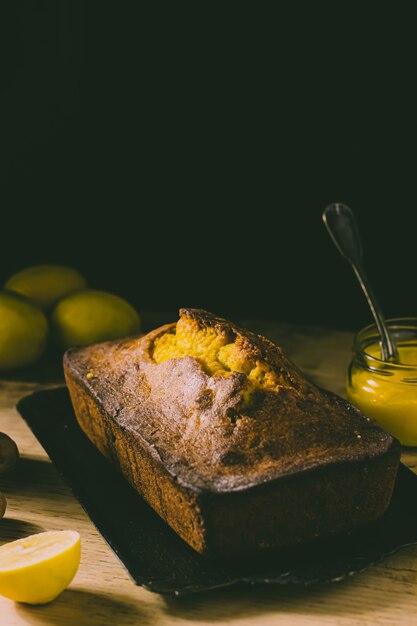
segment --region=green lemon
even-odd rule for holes
[[[3,517],[7,507],[7,503],[6,499],[2,493],[0,491],[0,519]]]
[[[57,265],[42,265],[24,269],[13,275],[6,283],[5,288],[12,291],[17,292],[27,297],[43,309],[47,309],[54,305],[61,298],[73,292],[86,288],[87,284],[85,279],[80,273],[73,269],[68,267]]]
[[[27,365],[37,360],[44,350],[48,332],[48,325],[44,313],[34,304],[25,298],[12,292],[0,291],[0,369],[10,369]]]
[[[87,345],[111,339],[115,339],[138,333],[140,329],[140,317],[133,307],[120,297],[109,293],[93,290],[84,290],[70,295],[62,299],[55,308],[52,315],[52,321],[55,334],[60,344],[66,348],[76,345]]]
[[[19,457],[19,451],[16,444],[9,436],[4,433],[0,432],[0,476],[7,473],[9,471],[15,466],[18,461]]]

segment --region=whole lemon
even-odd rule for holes
[[[0,290],[0,369],[10,369],[27,365],[37,360],[44,350],[48,332],[48,325],[44,313],[34,304],[24,297],[14,293]]]
[[[5,288],[12,291],[17,292],[27,297],[43,309],[47,309],[54,305],[58,300],[70,293],[86,288],[87,284],[85,278],[77,271],[68,267],[57,265],[41,265],[24,269],[10,277],[6,283]]]
[[[52,322],[55,334],[60,344],[65,348],[77,345],[87,345],[111,339],[115,339],[138,333],[140,329],[140,317],[133,307],[120,297],[109,293],[95,290],[84,290],[70,295],[62,299],[56,306],[52,315]]]

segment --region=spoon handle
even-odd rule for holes
[[[362,263],[362,246],[356,221],[353,213],[349,207],[340,203],[336,203],[328,206],[323,213],[323,221],[333,241],[341,254],[351,265],[356,275],[370,307],[373,316],[379,333],[381,337],[381,352],[382,360],[398,362],[398,354],[396,346],[386,326],[384,316],[367,278]]]

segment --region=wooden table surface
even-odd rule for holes
[[[83,626],[168,625],[199,624],[273,625],[384,625],[417,624],[417,546],[408,547],[361,573],[339,583],[315,585],[308,588],[267,586],[262,587],[218,590],[180,599],[163,597],[135,586],[117,558],[97,531],[51,463],[46,454],[14,408],[19,398],[46,385],[30,382],[9,381],[0,381],[0,430],[9,434],[17,443],[21,452],[20,464],[13,473],[0,479],[0,489],[7,495],[8,507],[5,518],[0,521],[0,544],[40,531],[70,528],[80,532],[82,540],[82,557],[79,571],[69,588],[52,604],[35,607],[17,604],[0,597],[0,626],[35,625]],[[250,326],[282,345],[297,364],[315,381],[324,387],[343,395],[345,370],[350,357],[351,334],[280,324],[258,324]],[[417,464],[417,456],[409,453],[402,458],[411,467]]]

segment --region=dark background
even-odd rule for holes
[[[370,321],[365,301],[347,264],[338,256],[321,223],[321,212],[328,203],[342,200],[356,211],[365,247],[365,264],[387,315],[417,315],[415,197],[416,161],[415,43],[413,4],[404,2],[394,9],[350,3],[293,3],[291,10],[274,3],[157,4],[152,15],[139,3],[56,1],[19,1],[0,4],[1,111],[0,174],[1,185],[1,281],[18,268],[40,263],[66,263],[82,270],[92,285],[125,296],[141,310],[173,311],[180,306],[196,306],[234,317],[259,317],[353,329]]]

